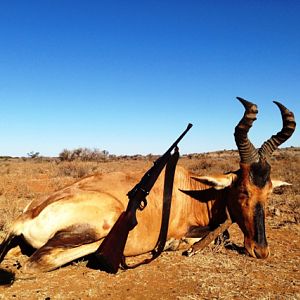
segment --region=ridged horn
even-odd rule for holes
[[[240,155],[241,163],[250,163],[257,162],[259,159],[258,151],[257,151],[248,138],[247,134],[253,123],[256,119],[256,115],[258,112],[256,105],[242,98],[238,97],[237,98],[243,105],[245,109],[245,112],[243,117],[235,128],[234,134],[237,147]]]
[[[274,151],[282,144],[291,137],[296,128],[296,124],[293,112],[289,111],[285,106],[280,103],[276,101],[272,101],[279,107],[281,113],[283,124],[283,126],[281,130],[275,135],[274,135],[262,145],[258,152],[260,157],[268,160],[271,156]]]

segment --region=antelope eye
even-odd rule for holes
[[[244,187],[242,187],[239,192],[240,196],[240,198],[249,198],[249,194],[248,190]]]
[[[239,197],[240,203],[241,201],[242,206],[248,206],[248,202],[250,201],[248,201],[250,197],[249,193],[246,189],[245,191],[241,192]]]
[[[244,190],[242,194],[246,197],[248,198],[249,197],[249,193],[246,189],[245,192]]]

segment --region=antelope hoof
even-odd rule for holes
[[[191,257],[192,256],[196,254],[196,253],[192,247],[182,253],[183,256]]]

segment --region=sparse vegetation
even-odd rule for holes
[[[84,161],[103,161],[108,160],[109,156],[109,152],[105,150],[94,149],[92,150],[88,148],[77,148],[73,150],[64,149],[59,155],[59,157],[61,161],[73,161],[77,160]]]
[[[67,161],[58,165],[58,176],[66,176],[76,178],[81,178],[96,172],[97,170],[97,165],[94,163],[85,162],[77,161]]]
[[[89,297],[111,299],[255,299],[298,299],[300,295],[299,288],[300,202],[300,184],[298,176],[300,172],[300,148],[277,149],[272,160],[272,177],[294,184],[275,191],[270,200],[267,213],[267,234],[271,249],[271,257],[266,260],[256,260],[221,247],[215,248],[211,245],[201,253],[191,258],[183,257],[180,252],[166,253],[150,264],[131,270],[113,275],[88,268],[84,259],[50,273],[40,274],[36,279],[19,281],[9,288],[0,287],[0,299],[46,299],[85,299]],[[0,159],[0,237],[4,237],[7,227],[32,199],[46,195],[82,177],[96,172],[101,173],[124,170],[131,171],[140,169],[145,170],[152,164],[153,156],[135,156],[113,157],[107,153],[106,159],[94,160],[77,158],[73,159],[15,159],[7,157]],[[179,160],[179,164],[198,174],[214,174],[239,168],[237,151],[219,151],[211,153],[186,155]],[[17,262],[13,259],[7,259],[1,264],[1,268],[8,268],[18,272],[17,267],[25,261],[26,256],[19,256]],[[238,245],[242,245],[243,241],[239,229],[234,224],[230,229],[231,239]],[[141,257],[131,260],[141,261]]]
[[[38,152],[30,151],[32,152],[27,153],[27,156],[32,159],[34,159],[38,157],[40,153]]]

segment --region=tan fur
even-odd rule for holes
[[[74,259],[94,252],[96,247],[91,244],[99,245],[101,240],[105,237],[121,213],[126,209],[128,199],[126,195],[140,179],[144,173],[113,172],[108,174],[94,175],[84,178],[43,199],[33,200],[18,219],[14,222],[11,228],[11,233],[15,235],[22,235],[29,244],[38,250],[29,260],[26,266],[26,270],[51,270]],[[189,190],[204,190],[207,186],[190,178],[192,174],[181,167],[177,167],[174,183],[172,205],[168,235],[168,239],[182,239],[186,234],[191,226],[208,226],[212,220],[212,203],[202,203],[183,193],[178,189]],[[130,232],[125,249],[126,256],[138,255],[152,250],[156,243],[160,228],[162,209],[162,197],[164,174],[161,174],[147,199],[149,203],[144,211],[137,211],[138,226]],[[67,232],[65,228],[73,228],[73,235],[78,225],[81,229],[83,224],[88,224],[89,230],[93,230],[93,241],[89,241],[79,247],[76,243],[76,237],[69,243],[69,247],[65,247],[63,243],[59,245],[58,241],[64,239],[67,234],[72,234],[72,230]],[[86,236],[86,231],[81,233]]]

